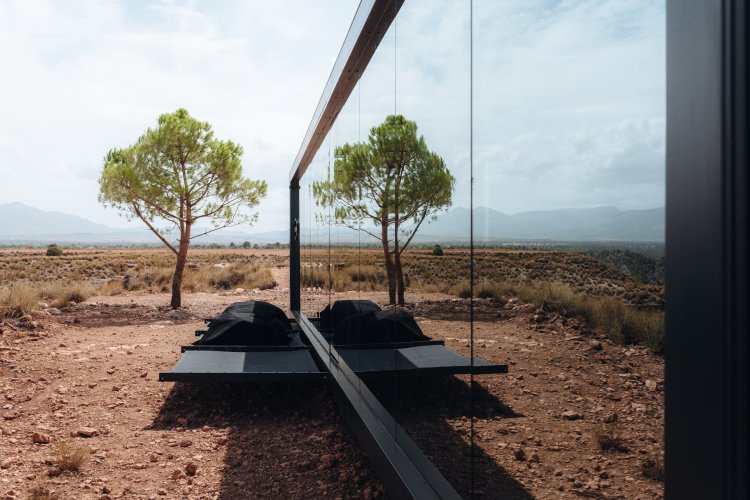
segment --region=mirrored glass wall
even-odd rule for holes
[[[662,496],[663,396],[665,41],[664,1],[529,2],[476,0],[469,2],[407,0],[394,17],[389,29],[300,182],[302,311],[329,340],[329,353],[356,371],[361,389],[371,391],[395,419],[394,437],[415,442],[463,498],[513,498],[585,496]]]

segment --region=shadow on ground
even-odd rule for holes
[[[176,430],[180,428],[179,417],[188,418],[188,428],[225,431],[227,441],[222,464],[209,464],[221,468],[219,499],[266,498],[364,498],[366,491],[378,495],[383,488],[323,383],[293,384],[197,384],[175,383],[149,430]],[[455,377],[426,378],[370,382],[369,386],[422,450],[464,498],[491,498],[528,499],[533,497],[479,446],[471,446],[469,437],[471,414],[493,419],[508,419],[520,416],[476,382],[472,393],[467,382]],[[198,463],[199,468],[209,465]]]
[[[484,419],[508,419],[522,416],[514,411],[475,381],[472,392],[467,382],[452,376],[382,380],[368,383],[374,393],[424,453],[436,466],[463,498],[478,498],[528,499],[535,498],[502,467],[477,445],[472,446],[470,438],[472,416]]]
[[[150,430],[179,429],[178,417],[186,417],[190,428],[228,429],[224,458],[220,468],[221,480],[218,498],[225,500],[251,498],[361,498],[367,489],[374,493],[382,488],[362,451],[337,410],[323,383],[295,384],[195,384],[175,383],[150,428]]]

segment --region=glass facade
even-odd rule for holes
[[[663,432],[661,396],[632,389],[616,369],[601,368],[595,380],[577,377],[577,366],[585,362],[609,362],[606,353],[634,343],[660,352],[662,343],[665,140],[665,15],[663,2],[521,2],[481,0],[470,2],[407,0],[399,10],[371,60],[300,181],[301,313],[312,319],[329,342],[329,355],[343,358],[395,419],[394,436],[412,439],[462,497],[529,498],[548,491],[534,488],[544,482],[556,491],[592,494],[622,487],[609,478],[600,434],[622,432],[631,443],[638,427],[658,442]],[[447,375],[418,369],[419,346],[441,346],[466,362],[465,369]],[[384,311],[371,323],[341,322],[334,304],[347,300],[370,301]],[[585,474],[564,464],[583,448],[591,457]],[[640,493],[660,495],[661,485],[638,476]],[[486,365],[509,364],[509,373],[480,373]],[[656,367],[638,376],[661,385]],[[619,411],[633,426],[613,424]],[[643,456],[660,455],[654,446],[643,446]],[[636,474],[625,466],[614,465],[618,475]]]

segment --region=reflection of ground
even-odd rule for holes
[[[470,436],[472,415],[480,415],[498,420],[521,417],[475,382],[473,392],[467,383],[455,377],[443,376],[430,379],[395,380],[386,382],[380,381],[371,385],[374,392],[425,454],[464,498],[476,497],[481,498],[493,497],[508,499],[523,499],[532,498],[531,494],[501,466],[479,447],[472,447]]]
[[[641,466],[647,459],[661,460],[663,453],[663,359],[640,347],[615,345],[604,339],[583,335],[575,322],[552,316],[538,323],[531,322],[536,308],[522,303],[504,307],[487,301],[476,301],[473,313],[474,355],[492,363],[509,363],[509,374],[476,376],[480,392],[503,405],[503,411],[475,402],[473,413],[467,406],[471,391],[450,391],[458,385],[441,386],[417,380],[410,386],[405,380],[395,380],[389,392],[378,392],[385,401],[392,399],[393,386],[400,402],[393,411],[428,455],[432,457],[459,490],[466,491],[471,448],[467,447],[470,419],[474,414],[474,486],[490,498],[502,491],[511,494],[517,484],[536,497],[561,498],[583,496],[662,497],[664,485],[642,476]],[[468,301],[440,294],[408,293],[406,309],[414,312],[423,331],[430,337],[444,340],[448,348],[468,357],[472,315]],[[614,417],[630,452],[602,453],[593,435],[596,429]],[[388,298],[383,292],[324,294],[307,292],[302,301],[312,311],[333,300],[345,298],[370,298],[384,306]],[[508,411],[518,415],[510,419]]]
[[[0,432],[0,495],[22,498],[36,481],[48,485],[66,498],[96,498],[107,489],[111,497],[150,497],[163,489],[167,498],[314,497],[352,497],[377,492],[378,482],[323,386],[291,388],[214,386],[200,387],[157,382],[157,373],[171,368],[179,356],[178,345],[191,342],[202,318],[215,314],[229,303],[250,298],[288,304],[288,291],[281,288],[248,294],[185,294],[187,309],[176,315],[161,307],[168,303],[168,295],[128,295],[90,299],[99,303],[57,316],[38,317],[45,329],[33,332],[4,330],[0,337],[0,389],[4,399]],[[415,440],[462,493],[470,487],[472,462],[476,497],[493,498],[505,494],[549,498],[585,496],[659,497],[663,486],[642,476],[640,463],[663,452],[663,360],[639,348],[628,348],[601,341],[601,350],[592,349],[591,340],[558,318],[552,323],[533,324],[523,306],[509,311],[489,304],[474,317],[475,354],[488,361],[509,364],[509,374],[478,376],[473,407],[466,377],[381,386],[378,393]],[[466,302],[438,294],[409,295],[423,331],[466,356],[470,331]],[[46,461],[59,441],[93,447],[92,459],[79,476],[48,477]],[[616,413],[629,453],[602,453],[592,438],[594,428]],[[330,299],[324,294],[306,294],[303,305],[317,311]],[[93,438],[70,437],[70,432],[87,425],[101,431]],[[32,444],[30,432],[49,434],[52,444]],[[329,298],[371,297],[382,303],[386,294],[361,295],[354,292]],[[180,475],[191,461],[199,468],[195,477]],[[475,438],[473,453],[469,436],[473,413]],[[188,418],[187,428],[180,425],[176,418]]]

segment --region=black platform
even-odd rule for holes
[[[215,349],[189,349],[184,352],[178,362],[170,372],[159,373],[159,381],[204,382],[248,382],[271,381],[309,381],[322,380],[326,375],[317,367],[309,348],[296,348],[277,350],[265,347],[261,347],[254,351],[252,347],[244,347],[245,350],[224,350],[219,346]]]
[[[341,346],[336,347],[337,352],[357,375],[363,378],[384,377],[395,374],[406,376],[419,376],[434,375],[507,373],[509,367],[505,364],[498,364],[494,365],[476,357],[473,364],[467,359],[439,344],[431,343],[424,345],[401,347],[394,346],[387,348],[368,348]]]

